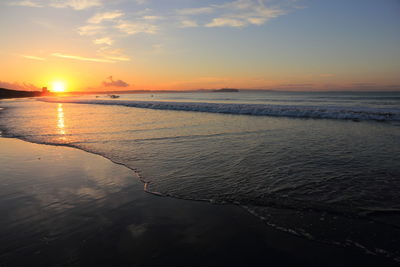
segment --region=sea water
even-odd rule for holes
[[[1,103],[0,126],[3,135],[40,143],[71,146],[102,155],[135,171],[148,192],[176,198],[207,201],[218,204],[234,203],[243,207],[269,225],[283,231],[320,242],[356,247],[368,253],[382,255],[400,261],[400,125],[400,92],[327,92],[323,93],[277,92],[255,92],[221,93],[210,92],[186,93],[128,94],[112,100],[108,95],[14,100]]]

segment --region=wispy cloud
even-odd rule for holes
[[[295,8],[288,4],[283,5],[288,2],[286,1],[277,2],[275,5],[271,5],[272,1],[266,0],[237,0],[228,2],[220,4],[213,4],[205,7],[182,9],[177,11],[177,14],[185,17],[180,21],[192,21],[189,17],[196,16],[204,21],[204,14],[208,14],[208,21],[202,24],[206,27],[243,27],[251,25],[261,25],[272,19],[288,13],[291,8]],[[183,25],[189,26],[191,24],[185,22]]]
[[[45,18],[34,18],[30,21],[33,23],[40,26],[40,27],[45,28],[52,31],[57,30],[59,29],[56,24],[49,19]]]
[[[143,16],[142,18],[145,20],[160,20],[164,18],[160,16],[151,15],[147,15],[149,16]]]
[[[242,20],[238,19],[230,18],[226,17],[228,18],[220,17],[222,18],[214,18],[210,23],[206,24],[206,27],[221,27],[225,26],[236,27],[242,27],[246,25],[246,22]]]
[[[287,13],[287,11],[278,7],[272,7],[266,6],[263,1],[243,0],[240,0],[225,4],[220,7],[230,10],[230,13],[223,14],[219,17],[213,19],[210,23],[206,24],[207,27],[219,27],[224,26],[237,27],[241,27],[251,25],[261,25],[265,23],[269,20],[285,14]]]
[[[82,10],[103,5],[102,1],[100,0],[53,0],[50,2],[50,6],[52,7],[59,8],[72,8],[76,10]]]
[[[98,13],[95,14],[87,20],[88,24],[78,28],[78,33],[83,36],[91,36],[96,37],[91,41],[97,45],[101,45],[105,46],[98,51],[98,54],[102,56],[101,62],[108,61],[116,62],[121,61],[131,61],[130,57],[126,55],[119,49],[112,48],[115,38],[119,39],[127,36],[128,35],[133,35],[141,33],[150,34],[158,33],[159,27],[155,22],[165,18],[160,16],[151,14],[152,11],[147,8],[145,13],[139,13],[130,14],[129,19],[125,19],[128,17],[124,12],[117,10]],[[70,58],[82,60],[89,60],[88,58],[74,57],[76,56],[71,57],[67,55]],[[64,54],[63,57],[67,57]]]
[[[220,8],[234,9],[239,10],[243,10],[251,8],[258,4],[259,4],[263,5],[265,1],[262,1],[264,0],[254,2],[253,0],[236,0],[234,1],[226,2],[220,5],[215,5]]]
[[[102,37],[104,38],[100,38],[93,40],[94,45],[95,44],[100,45],[106,44],[107,45],[112,45],[114,41],[111,38],[107,37]]]
[[[177,10],[177,13],[180,15],[194,15],[205,14],[212,13],[214,11],[214,7],[202,7],[198,8],[188,8]]]
[[[80,35],[89,36],[90,36],[103,33],[105,27],[98,25],[86,25],[78,28],[78,32]]]
[[[132,35],[140,33],[154,34],[158,32],[159,28],[157,25],[152,24],[144,22],[126,21],[120,21],[118,25],[114,26],[120,31],[129,35]]]
[[[180,21],[180,27],[182,28],[197,27],[199,26],[197,22],[193,20],[185,19],[184,19]]]
[[[24,0],[26,1],[16,1],[9,3],[9,5],[16,6],[33,7],[40,7],[44,6],[40,3],[36,1],[28,0]]]
[[[115,61],[109,59],[99,58],[91,58],[79,56],[74,55],[70,55],[59,53],[53,53],[52,56],[62,58],[77,60],[82,61],[98,62],[105,63],[115,63]]]
[[[151,14],[153,11],[153,10],[149,8],[145,8],[145,9],[137,11],[136,13],[135,11],[135,15],[139,16]]]
[[[145,4],[149,2],[149,0],[135,0],[136,3],[140,5],[141,5]]]
[[[71,8],[77,10],[82,10],[90,8],[95,7],[103,6],[102,0],[21,0],[19,1],[12,1],[9,5],[17,6],[32,7],[44,7],[48,6],[56,8]]]
[[[104,21],[112,21],[124,15],[124,13],[120,11],[110,11],[112,12],[108,12],[98,13],[96,14],[88,20],[88,22],[94,24],[98,24]]]
[[[98,54],[107,59],[118,61],[131,61],[131,58],[125,54],[123,50],[118,48],[116,49],[110,48],[108,45],[107,47],[103,47],[98,50]]]
[[[47,59],[40,57],[28,55],[19,55],[22,57],[28,59],[41,61],[45,61]]]
[[[106,58],[111,60],[118,61],[125,61],[127,62],[132,60],[129,57],[125,56],[107,56]]]

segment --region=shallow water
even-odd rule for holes
[[[79,98],[45,99],[52,102],[29,100],[7,101],[0,105],[5,108],[0,114],[0,126],[5,136],[12,136],[39,143],[69,145],[102,155],[136,170],[142,179],[147,182],[149,191],[184,199],[205,200],[218,203],[235,203],[241,205],[270,225],[282,230],[311,239],[346,246],[354,246],[370,253],[383,255],[395,259],[399,259],[400,235],[400,126],[397,119],[400,113],[400,93],[276,93],[266,92],[262,93],[193,93],[146,95],[123,95],[119,100],[111,100],[105,96]],[[282,107],[290,109],[290,114],[282,113]],[[218,112],[223,108],[232,112]]]

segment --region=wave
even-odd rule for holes
[[[246,115],[306,118],[334,119],[355,120],[395,121],[400,121],[400,109],[394,108],[381,108],[359,107],[337,106],[316,106],[294,105],[248,104],[220,103],[184,102],[150,101],[116,100],[65,99],[56,98],[58,99],[41,99],[41,101],[57,103],[95,104],[100,105],[116,105],[129,107],[142,108],[161,110],[169,110],[229,114]]]

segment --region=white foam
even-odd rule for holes
[[[359,120],[394,121],[400,121],[400,108],[380,108],[360,107],[338,106],[316,106],[294,105],[280,105],[258,104],[244,104],[222,103],[176,102],[150,101],[114,100],[69,99],[42,99],[47,102],[89,104],[112,105],[118,105],[130,107],[154,109],[199,112],[248,115],[265,116],[293,117],[300,118],[315,118],[336,119]]]

